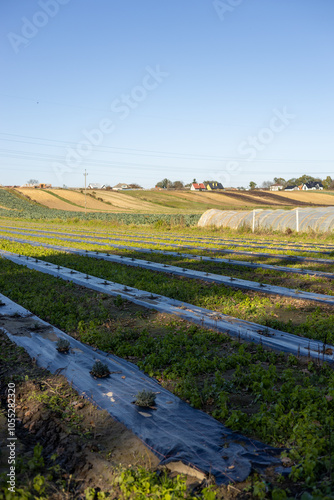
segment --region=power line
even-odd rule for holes
[[[130,148],[123,148],[106,146],[94,147],[94,152],[109,152],[107,151],[117,152],[117,154],[132,154],[138,156],[155,155],[155,157],[174,158],[194,160],[219,161],[234,161],[252,163],[246,158],[242,158],[239,156],[220,156],[206,155],[187,153],[181,153],[161,151]],[[290,159],[284,158],[280,159],[266,158],[258,159],[255,162],[269,162],[308,163],[316,162],[325,163],[334,163],[334,159],[324,160],[318,158],[314,159]],[[2,135],[13,137],[20,137],[42,141],[65,144],[73,148],[78,148],[78,143],[67,141],[44,138],[20,135],[14,134],[0,133]],[[0,139],[9,142],[14,142],[32,144],[49,147],[62,147],[61,145],[45,144],[39,144],[38,142],[22,141],[11,139]]]

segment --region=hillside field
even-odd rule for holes
[[[91,212],[128,213],[186,213],[201,213],[212,208],[223,210],[239,210],[257,208],[292,208],[298,206],[334,206],[333,192],[305,192],[298,191],[288,192],[248,191],[197,192],[187,191],[130,190],[125,192],[119,192],[100,190],[87,190],[86,201],[83,190],[65,189],[52,189],[16,188],[16,192],[37,203],[48,208],[60,210],[81,212],[85,210],[85,203],[87,211]]]

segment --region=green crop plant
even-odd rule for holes
[[[69,351],[70,346],[70,342],[66,339],[61,338],[57,341],[56,345],[56,349],[59,351],[57,352],[66,353]]]
[[[150,390],[145,389],[140,391],[136,394],[135,404],[139,406],[146,407],[150,407],[154,406],[156,398],[156,393]]]
[[[103,363],[99,360],[97,360],[94,364],[90,372],[92,376],[100,378],[104,378],[109,376],[110,375],[110,371],[107,365]]]

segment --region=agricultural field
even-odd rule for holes
[[[279,473],[272,467],[260,471],[254,468],[249,476],[239,481],[215,485],[214,478],[194,479],[188,471],[188,479],[182,479],[163,469],[155,475],[159,460],[126,428],[119,429],[109,415],[103,414],[70,388],[65,379],[36,367],[21,349],[2,336],[4,357],[0,365],[3,381],[15,380],[19,388],[20,446],[29,466],[21,466],[19,479],[25,492],[41,487],[40,498],[51,498],[51,491],[70,498],[105,498],[104,493],[113,491],[111,498],[240,498],[279,499],[292,498],[315,499],[334,498],[333,454],[334,444],[334,308],[332,304],[334,271],[334,237],[330,234],[295,234],[199,229],[194,224],[195,218],[180,227],[170,218],[152,218],[151,223],[122,225],[119,220],[67,220],[61,217],[27,220],[27,203],[36,211],[50,210],[20,198],[25,218],[0,218],[0,293],[84,344],[129,361],[166,389],[196,409],[206,413],[231,430],[276,448],[282,467]],[[84,277],[80,284],[60,277],[65,269]],[[85,484],[79,485],[86,460],[93,466]],[[0,203],[9,208],[15,194],[6,192]],[[132,301],[134,289],[146,297],[142,303]],[[100,477],[94,474],[96,463],[109,472]],[[0,317],[0,327],[10,330],[14,325]],[[267,347],[276,332],[280,332],[274,349]],[[254,336],[243,337],[242,329],[253,328]],[[89,286],[96,278],[105,291]],[[126,452],[126,442],[135,450],[134,456]],[[283,294],[273,293],[269,287],[281,287]],[[114,429],[106,442],[106,426]],[[232,330],[236,322],[241,327],[239,335]],[[41,272],[46,263],[53,274]],[[243,281],[250,283],[250,288],[239,288]],[[285,336],[291,343],[290,351],[284,343]],[[71,457],[74,452],[78,457],[78,467]],[[5,412],[4,390],[2,386],[2,407]],[[60,446],[62,436],[66,436],[66,446]],[[203,320],[195,319],[200,308]],[[313,301],[312,294],[325,301]],[[52,422],[46,432],[45,420]],[[208,317],[218,318],[209,325]],[[296,296],[289,296],[290,290],[296,290]],[[117,432],[123,437],[120,444],[117,439]],[[224,285],[217,279],[227,277]],[[231,327],[224,326],[227,317]],[[164,309],[159,306],[161,295]],[[170,203],[176,203],[171,194]]]
[[[20,196],[24,199],[37,203],[45,208],[82,213],[86,208],[89,213],[100,212],[151,214],[198,214],[212,208],[223,210],[238,210],[258,208],[292,208],[298,206],[333,206],[333,199],[330,192],[280,192],[274,193],[266,191],[233,191],[211,192],[140,190],[117,191],[95,190],[87,190],[85,198],[84,190],[64,189],[50,189],[16,188],[11,194]]]

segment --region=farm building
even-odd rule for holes
[[[309,181],[311,182],[304,183],[301,188],[303,190],[323,190],[323,185],[321,182],[315,181]]]
[[[206,186],[202,183],[192,183],[190,190],[195,191],[201,191],[206,190]]]
[[[278,184],[274,184],[270,186],[270,191],[279,191],[284,189],[283,185]]]
[[[113,186],[112,190],[123,190],[130,189],[130,186],[128,184],[124,183],[118,183],[117,185]]]
[[[209,190],[220,190],[224,189],[222,184],[218,182],[214,181],[212,182],[210,182],[206,183],[206,189]]]
[[[105,184],[95,183],[91,183],[88,185],[88,189],[106,189],[106,185]]]
[[[297,185],[290,185],[286,187],[285,190],[286,191],[292,191],[297,190],[299,189]]]

